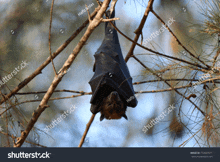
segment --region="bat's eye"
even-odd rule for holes
[[[108,106],[111,106],[111,103],[108,103]]]

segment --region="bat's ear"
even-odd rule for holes
[[[100,119],[101,122],[104,118],[104,114],[101,114]]]
[[[99,109],[97,105],[95,105],[91,104],[90,111],[94,114],[98,113],[99,111]]]
[[[127,121],[128,119],[127,117],[126,114],[123,114],[122,117],[124,117]]]

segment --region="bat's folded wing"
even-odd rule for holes
[[[125,73],[128,71],[124,70],[123,69],[123,64],[122,66],[118,58],[114,58],[108,55],[101,53],[95,55],[96,64],[95,73],[94,75],[89,82],[90,85],[93,93],[90,103],[92,104],[92,105],[91,111],[94,113],[98,112],[97,107],[99,103],[96,101],[99,100],[99,95],[104,93],[108,93],[114,90],[118,92],[118,93],[126,103],[126,105],[130,107],[134,107],[137,105],[137,101],[134,92],[132,83],[132,79],[129,74]]]

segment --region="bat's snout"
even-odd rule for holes
[[[112,99],[116,99],[120,98],[118,93],[116,92],[118,91],[113,91],[112,93],[111,91],[110,98]]]
[[[117,96],[119,94],[115,91],[114,90],[111,94],[114,96]]]

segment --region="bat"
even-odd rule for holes
[[[105,118],[109,120],[112,119],[119,119],[123,117],[127,119],[126,113],[127,106],[134,108],[138,102],[135,96],[131,77],[127,66],[124,60],[121,49],[118,37],[117,32],[114,28],[109,22],[105,22],[105,36],[103,42],[94,55],[95,61],[93,68],[94,75],[89,82],[92,92],[92,96],[90,101],[91,105],[90,111],[94,114],[101,112],[100,121],[101,121]],[[107,11],[107,17],[112,18],[116,15],[114,10],[110,16],[110,11]]]

